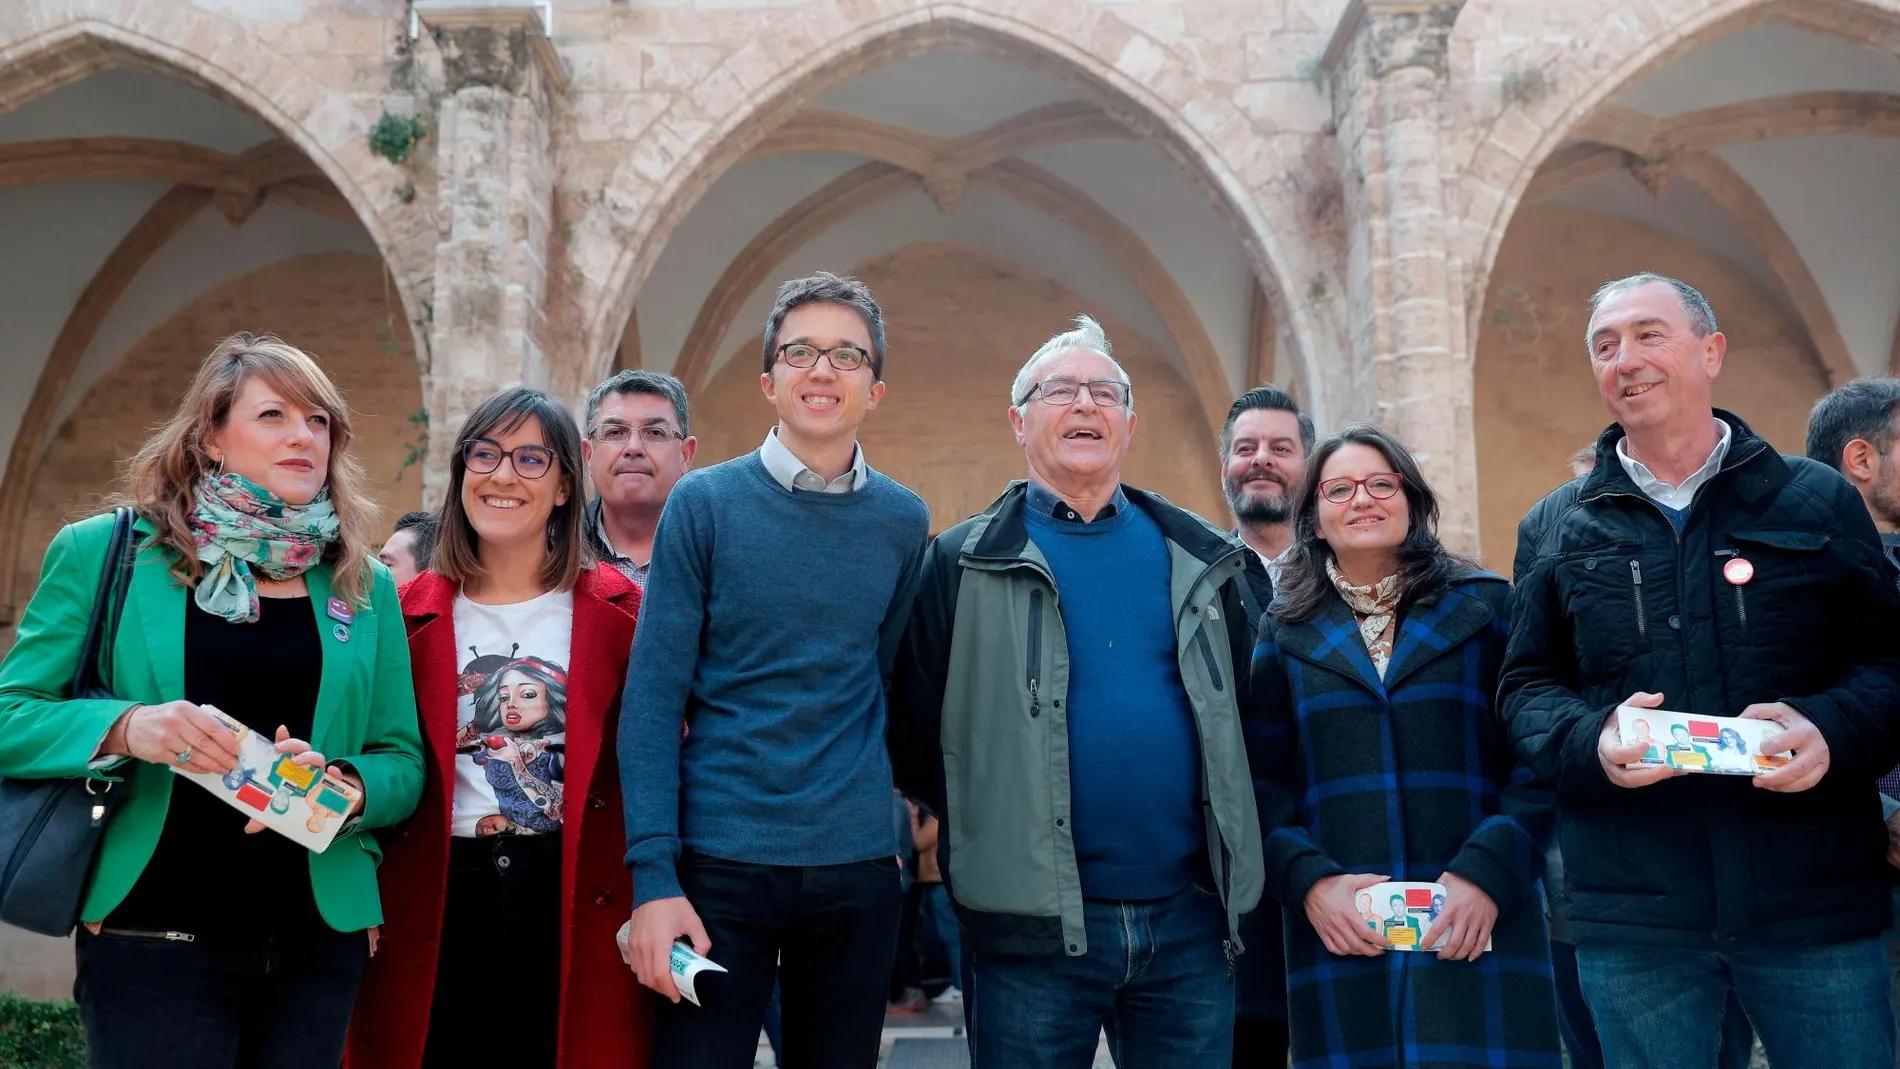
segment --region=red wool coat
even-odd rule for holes
[[[610,1066],[646,1069],[650,1055],[652,1004],[615,947],[614,934],[630,914],[633,887],[623,860],[626,846],[615,744],[619,702],[639,605],[639,591],[612,567],[592,567],[583,573],[575,590],[564,759],[567,804],[562,835],[562,962],[559,1066],[564,1069]],[[402,588],[402,606],[409,635],[418,710],[428,758],[424,791],[414,817],[397,832],[386,834],[379,878],[385,918],[381,939],[358,994],[345,1062],[348,1069],[410,1069],[421,1064],[435,982],[448,869],[459,666],[452,611],[457,584],[426,572]]]

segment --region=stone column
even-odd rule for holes
[[[1463,1],[1351,0],[1325,56],[1332,83],[1351,239],[1347,277],[1355,390],[1362,395],[1347,408],[1369,413],[1413,450],[1442,503],[1441,537],[1454,552],[1479,552],[1476,449],[1473,414],[1473,358],[1466,335],[1462,269],[1451,254],[1445,162],[1441,157],[1449,34]]]
[[[544,31],[541,14],[527,0],[416,0],[416,16],[441,48],[445,86],[437,123],[440,239],[436,252],[430,370],[425,392],[431,431],[424,480],[426,504],[437,505],[446,488],[448,461],[458,428],[471,409],[500,386],[516,383],[546,386],[546,294],[554,176],[549,129],[549,95],[561,87],[563,72]]]

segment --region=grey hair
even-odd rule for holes
[[[1074,320],[1075,329],[1057,335],[1044,342],[1020,369],[1013,380],[1010,397],[1012,406],[1020,412],[1028,400],[1027,394],[1036,384],[1033,380],[1036,370],[1041,363],[1072,350],[1086,350],[1098,353],[1110,362],[1122,382],[1129,385],[1128,410],[1133,411],[1135,402],[1131,379],[1126,371],[1113,355],[1111,344],[1099,322],[1085,314],[1078,314]]]
[[[586,411],[585,430],[590,437],[595,430],[600,406],[607,397],[642,394],[661,397],[669,401],[674,409],[681,436],[690,436],[690,408],[683,382],[672,375],[660,372],[644,370],[624,370],[597,385],[589,394]]]
[[[1643,272],[1606,283],[1593,294],[1589,302],[1589,322],[1593,322],[1601,305],[1611,298],[1630,289],[1656,283],[1666,284],[1675,290],[1682,310],[1688,318],[1690,328],[1697,338],[1706,338],[1718,330],[1715,314],[1706,298],[1694,287],[1678,279],[1650,272]],[[1590,348],[1589,326],[1586,326],[1586,351]]]
[[[813,303],[834,303],[853,309],[865,320],[871,341],[870,361],[875,380],[881,381],[886,352],[886,345],[883,315],[868,286],[860,280],[820,270],[811,276],[786,281],[780,285],[763,333],[763,372],[769,376],[777,359],[778,337],[785,318],[794,308]]]

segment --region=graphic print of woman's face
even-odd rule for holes
[[[565,732],[566,692],[566,674],[557,666],[530,656],[507,662],[475,690],[471,726],[484,735],[503,733],[521,739],[542,738],[561,735]]]
[[[1736,728],[1724,728],[1720,733],[1720,741],[1723,747],[1746,753],[1746,745]]]
[[[498,685],[499,708],[502,725],[511,732],[528,732],[543,722],[549,715],[548,698],[544,684],[516,667],[503,672]]]

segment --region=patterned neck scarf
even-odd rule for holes
[[[1392,650],[1392,639],[1388,632],[1400,594],[1399,577],[1396,573],[1382,579],[1374,586],[1354,586],[1340,571],[1329,555],[1325,562],[1327,575],[1342,598],[1357,616],[1359,631],[1381,680],[1385,677]]]
[[[189,520],[198,557],[207,569],[195,588],[194,599],[200,609],[235,623],[255,623],[260,614],[254,567],[272,580],[283,581],[300,575],[321,560],[324,550],[339,537],[339,522],[325,487],[308,506],[291,506],[267,490],[232,472],[200,481],[195,508]]]

